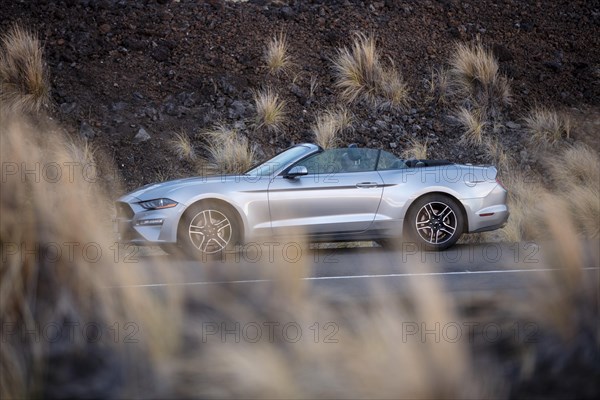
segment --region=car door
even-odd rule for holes
[[[296,163],[295,166],[304,166],[307,170],[307,175],[290,178],[285,175],[286,171],[275,177],[269,185],[268,194],[272,230],[274,234],[286,234],[292,229],[297,229],[300,233],[313,235],[360,232],[369,228],[375,217],[383,191],[383,181],[375,169],[379,150],[353,148],[355,149],[334,149],[322,151]]]

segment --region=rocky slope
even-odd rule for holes
[[[504,127],[495,134],[511,155],[524,165],[532,164],[520,120],[532,104],[543,104],[570,111],[585,121],[590,110],[595,112],[600,104],[600,3],[593,1],[428,1],[251,1],[244,3],[217,1],[170,1],[78,0],[23,2],[2,0],[0,6],[0,31],[17,22],[36,31],[44,43],[52,84],[53,114],[74,136],[82,135],[113,158],[128,189],[158,179],[194,174],[194,164],[176,159],[167,145],[175,132],[187,132],[201,154],[204,140],[197,134],[219,122],[234,126],[251,140],[260,156],[266,156],[295,142],[312,141],[310,129],[317,112],[340,102],[333,84],[331,59],[339,48],[350,44],[353,32],[374,33],[384,56],[392,60],[409,84],[412,99],[407,110],[374,110],[360,103],[350,107],[356,116],[355,130],[342,141],[379,147],[400,153],[411,138],[427,139],[431,157],[463,162],[490,162],[486,150],[459,144],[461,129],[452,118],[452,105],[445,106],[431,100],[427,82],[433,69],[445,66],[456,42],[479,40],[495,52],[502,72],[511,80],[513,104],[504,114]],[[276,136],[254,128],[253,91],[272,86],[287,102],[286,132]],[[294,65],[287,73],[274,78],[265,70],[263,56],[267,41],[280,31],[286,32]]]

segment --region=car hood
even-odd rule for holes
[[[219,191],[224,189],[226,185],[230,185],[237,182],[242,182],[249,179],[257,179],[244,175],[219,175],[217,176],[206,176],[186,178],[156,183],[149,184],[139,188],[132,192],[122,197],[119,201],[126,201],[135,198],[141,201],[150,200],[160,198],[170,198],[178,190],[198,187],[198,190],[207,191]],[[179,200],[174,198],[172,200]]]

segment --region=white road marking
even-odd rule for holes
[[[419,273],[400,273],[373,275],[357,275],[335,276],[308,277],[300,278],[300,280],[307,281],[345,280],[350,279],[388,278],[403,277],[416,277],[433,276],[456,275],[498,274],[508,273],[541,272],[559,271],[561,269],[543,268],[538,268],[534,269],[517,269],[501,270],[479,271],[465,271],[443,272]],[[217,281],[182,282],[178,283],[163,283],[147,284],[131,285],[113,286],[113,288],[157,287],[176,286],[210,285],[223,284],[236,284],[273,282],[275,280],[269,279],[255,279],[253,280]],[[588,268],[582,268],[582,270],[600,270],[600,267],[590,267]]]

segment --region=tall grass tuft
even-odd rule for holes
[[[285,72],[290,67],[292,63],[289,55],[287,37],[285,33],[281,32],[268,42],[264,52],[264,59],[268,68],[270,73],[275,75],[281,72]]]
[[[450,60],[451,70],[450,68],[451,84],[454,91],[468,101],[474,108],[478,108],[481,112],[492,117],[496,117],[500,114],[501,108],[511,102],[510,86],[506,78],[500,74],[498,62],[491,51],[485,48],[481,43],[471,44],[461,44],[457,45],[455,51]]]
[[[341,140],[341,135],[343,132],[352,128],[353,118],[349,110],[344,107],[337,107],[339,108],[326,110],[317,116],[315,124],[311,127],[315,138],[315,143],[324,148],[332,148],[337,146]]]
[[[196,155],[194,147],[190,140],[189,136],[184,132],[180,132],[175,134],[173,138],[169,142],[170,147],[175,156],[181,160],[188,160],[192,161],[196,159]]]
[[[207,139],[207,146],[208,158],[202,159],[201,167],[201,173],[207,172],[216,173],[241,173],[249,169],[255,164],[255,156],[254,152],[251,148],[246,137],[241,135],[235,130],[219,124],[213,131],[204,132],[203,134]]]
[[[428,145],[427,141],[423,142],[412,138],[409,142],[409,146],[402,152],[402,157],[406,159],[427,159]]]
[[[268,132],[278,133],[283,130],[286,114],[285,108],[286,104],[284,100],[280,99],[279,95],[270,88],[265,90],[256,92],[254,96],[256,111],[256,121],[258,129],[265,128]]]
[[[439,104],[443,105],[448,102],[448,96],[450,92],[450,75],[448,69],[443,67],[438,69],[432,69],[430,78],[426,81],[428,92],[428,100],[432,100]]]
[[[531,141],[539,145],[553,145],[559,143],[563,137],[570,137],[571,125],[569,117],[563,114],[562,115],[553,110],[542,107],[536,107],[530,111],[528,115],[524,118],[526,129],[530,136]]]
[[[533,240],[536,236],[538,222],[539,208],[542,199],[549,194],[538,177],[515,170],[510,170],[510,172],[505,172],[501,177],[503,185],[508,189],[508,197],[507,202],[510,212],[510,216],[505,226],[500,230],[500,234],[506,242],[519,242]]]
[[[519,257],[523,268],[544,268],[547,272],[531,274],[516,300],[512,292],[500,292],[475,294],[469,293],[464,302],[465,317],[469,322],[483,325],[494,324],[499,330],[517,332],[496,345],[485,341],[474,341],[473,352],[483,359],[495,360],[496,368],[513,371],[504,388],[515,398],[534,397],[561,397],[595,398],[600,386],[594,377],[600,372],[600,344],[597,339],[600,335],[598,297],[600,293],[596,271],[589,271],[600,262],[595,244],[581,239],[578,234],[577,222],[572,219],[567,206],[558,196],[537,196],[538,221],[539,226],[534,243],[517,244],[530,255]]]
[[[470,110],[464,107],[460,107],[456,115],[457,119],[462,126],[464,130],[462,137],[462,141],[466,143],[479,145],[483,143],[484,131],[488,123],[486,121],[480,110],[474,109]]]
[[[271,278],[264,286],[253,288],[237,285],[226,289],[217,287],[195,292],[194,304],[202,305],[206,312],[189,321],[188,334],[200,339],[204,321],[210,321],[216,326],[233,329],[237,324],[253,328],[251,341],[222,340],[219,334],[205,338],[202,346],[193,346],[185,351],[185,362],[179,364],[176,373],[187,384],[178,386],[181,398],[193,396],[235,398],[241,397],[312,398],[404,398],[477,397],[483,395],[479,384],[472,377],[470,358],[465,341],[423,340],[421,335],[406,335],[407,326],[436,326],[461,321],[455,313],[453,302],[444,292],[440,282],[432,278],[420,279],[412,284],[405,298],[375,284],[370,292],[374,296],[366,302],[347,295],[340,303],[330,301],[326,292],[301,279],[309,272],[312,255],[306,255],[295,261],[275,250],[272,261],[260,265],[265,277]],[[255,335],[257,325],[263,327],[262,337]],[[272,335],[263,328],[270,323],[274,327]],[[452,360],[453,368],[446,368],[448,360]],[[399,375],[399,369],[407,372]]]
[[[512,157],[508,154],[500,142],[496,139],[488,139],[484,143],[487,151],[494,161],[494,164],[497,168],[501,176],[506,173],[507,175],[513,168],[517,168]]]
[[[333,67],[336,80],[336,85],[341,92],[341,97],[349,103],[361,100],[378,107],[406,107],[409,101],[408,90],[406,83],[391,61],[389,65],[384,65],[381,60],[381,55],[376,46],[375,37],[362,34],[357,34],[350,48],[339,49],[337,55],[333,61]]]
[[[145,272],[131,264],[125,265],[125,256],[133,254],[115,243],[110,222],[114,215],[104,212],[110,202],[98,185],[91,182],[89,172],[82,164],[93,161],[94,151],[68,139],[57,130],[38,121],[34,125],[14,118],[3,119],[0,129],[0,162],[32,170],[26,177],[17,170],[4,176],[0,193],[0,248],[3,256],[0,268],[0,317],[3,339],[0,349],[0,398],[60,397],[127,397],[133,393],[143,396],[150,395],[154,389],[137,386],[136,379],[153,382],[158,375],[156,367],[175,348],[179,321],[176,293],[167,290],[157,297],[144,288],[132,290],[121,287],[144,278]],[[122,336],[128,328],[137,329],[137,344],[127,344]],[[167,313],[171,315],[168,329],[162,319]]]
[[[43,50],[40,42],[33,33],[15,24],[11,29],[2,36],[0,51],[0,100],[5,111],[10,111],[18,113],[38,113],[49,106],[49,82],[48,75],[43,57]]]
[[[598,238],[600,234],[600,159],[596,151],[581,143],[567,147],[556,154],[549,154],[544,162],[547,171],[549,171],[550,184],[544,185],[542,179],[538,176],[523,173],[516,169],[515,163],[509,160],[505,165],[501,164],[502,170],[502,181],[508,190],[508,203],[510,211],[510,217],[507,224],[501,231],[505,240],[516,242],[537,239],[544,240],[545,224],[544,220],[549,218],[542,210],[542,204],[553,202],[554,206],[561,208],[563,212],[568,214],[568,218],[579,235],[584,238]]]
[[[582,143],[578,143],[563,150],[548,163],[548,167],[554,186],[554,190],[558,197],[562,199],[567,209],[571,214],[571,218],[578,232],[586,238],[598,238],[600,234],[600,158],[597,152]]]

